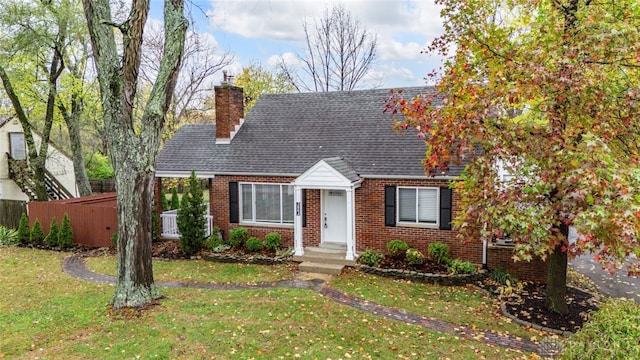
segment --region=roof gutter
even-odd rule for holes
[[[426,176],[428,175],[420,176],[398,175],[361,175],[360,174],[361,178],[378,179],[401,179],[424,180],[456,180],[459,176],[444,175],[442,176]]]
[[[187,178],[191,176],[191,171],[169,171],[157,170],[155,173],[155,177],[164,178]],[[195,171],[196,177],[201,179],[214,178],[216,174],[212,172],[200,171]]]
[[[216,176],[260,176],[283,177],[297,177],[302,174],[290,173],[257,173],[235,172],[222,172],[200,171],[196,171],[196,177],[201,178],[212,178]],[[393,175],[359,175],[361,179],[354,183],[360,184],[365,178],[374,179],[400,179],[423,180],[454,180],[458,178],[458,176],[445,175],[437,176]],[[178,177],[176,178],[188,177],[191,175],[191,171],[170,171],[156,170],[156,177]]]

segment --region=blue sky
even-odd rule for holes
[[[338,1],[317,0],[195,0],[189,3],[190,13],[195,22],[193,29],[215,44],[219,52],[228,51],[234,58],[233,63],[226,69],[237,75],[244,66],[257,62],[270,69],[280,57],[295,65],[295,54],[304,52],[304,38],[301,25],[305,19],[310,23],[321,17],[325,10]],[[341,4],[362,22],[363,27],[378,37],[377,59],[360,88],[383,87],[399,87],[425,85],[425,75],[440,65],[440,60],[434,56],[420,53],[443,30],[438,9],[431,0],[345,0]],[[152,0],[152,17],[161,18],[163,0]]]

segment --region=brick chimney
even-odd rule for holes
[[[244,116],[243,89],[233,85],[233,76],[228,76],[226,71],[223,71],[223,81],[221,85],[214,87],[215,95],[216,140],[216,143],[229,143],[235,134],[236,127],[240,125]]]

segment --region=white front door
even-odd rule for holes
[[[322,190],[322,197],[323,201],[321,222],[322,226],[322,242],[337,243],[346,244],[347,240],[347,225],[346,192],[343,190]]]

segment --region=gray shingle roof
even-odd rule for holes
[[[385,102],[389,95],[389,88],[346,92],[275,94],[263,94],[247,117],[230,144],[215,144],[215,125],[207,124],[184,125],[163,148],[158,156],[157,167],[158,172],[189,171],[193,170],[217,174],[251,174],[300,175],[320,160],[337,157],[342,158],[354,173],[364,177],[425,177],[421,160],[425,157],[426,145],[410,131],[405,135],[395,133],[392,129],[392,115],[383,113]],[[405,88],[404,98],[408,98],[434,89],[425,87]],[[448,176],[455,176],[461,174],[462,166],[452,166]]]
[[[346,178],[352,182],[356,182],[360,179],[358,175],[344,159],[340,157],[335,157],[331,158],[323,159],[328,165],[332,167],[336,170]]]

